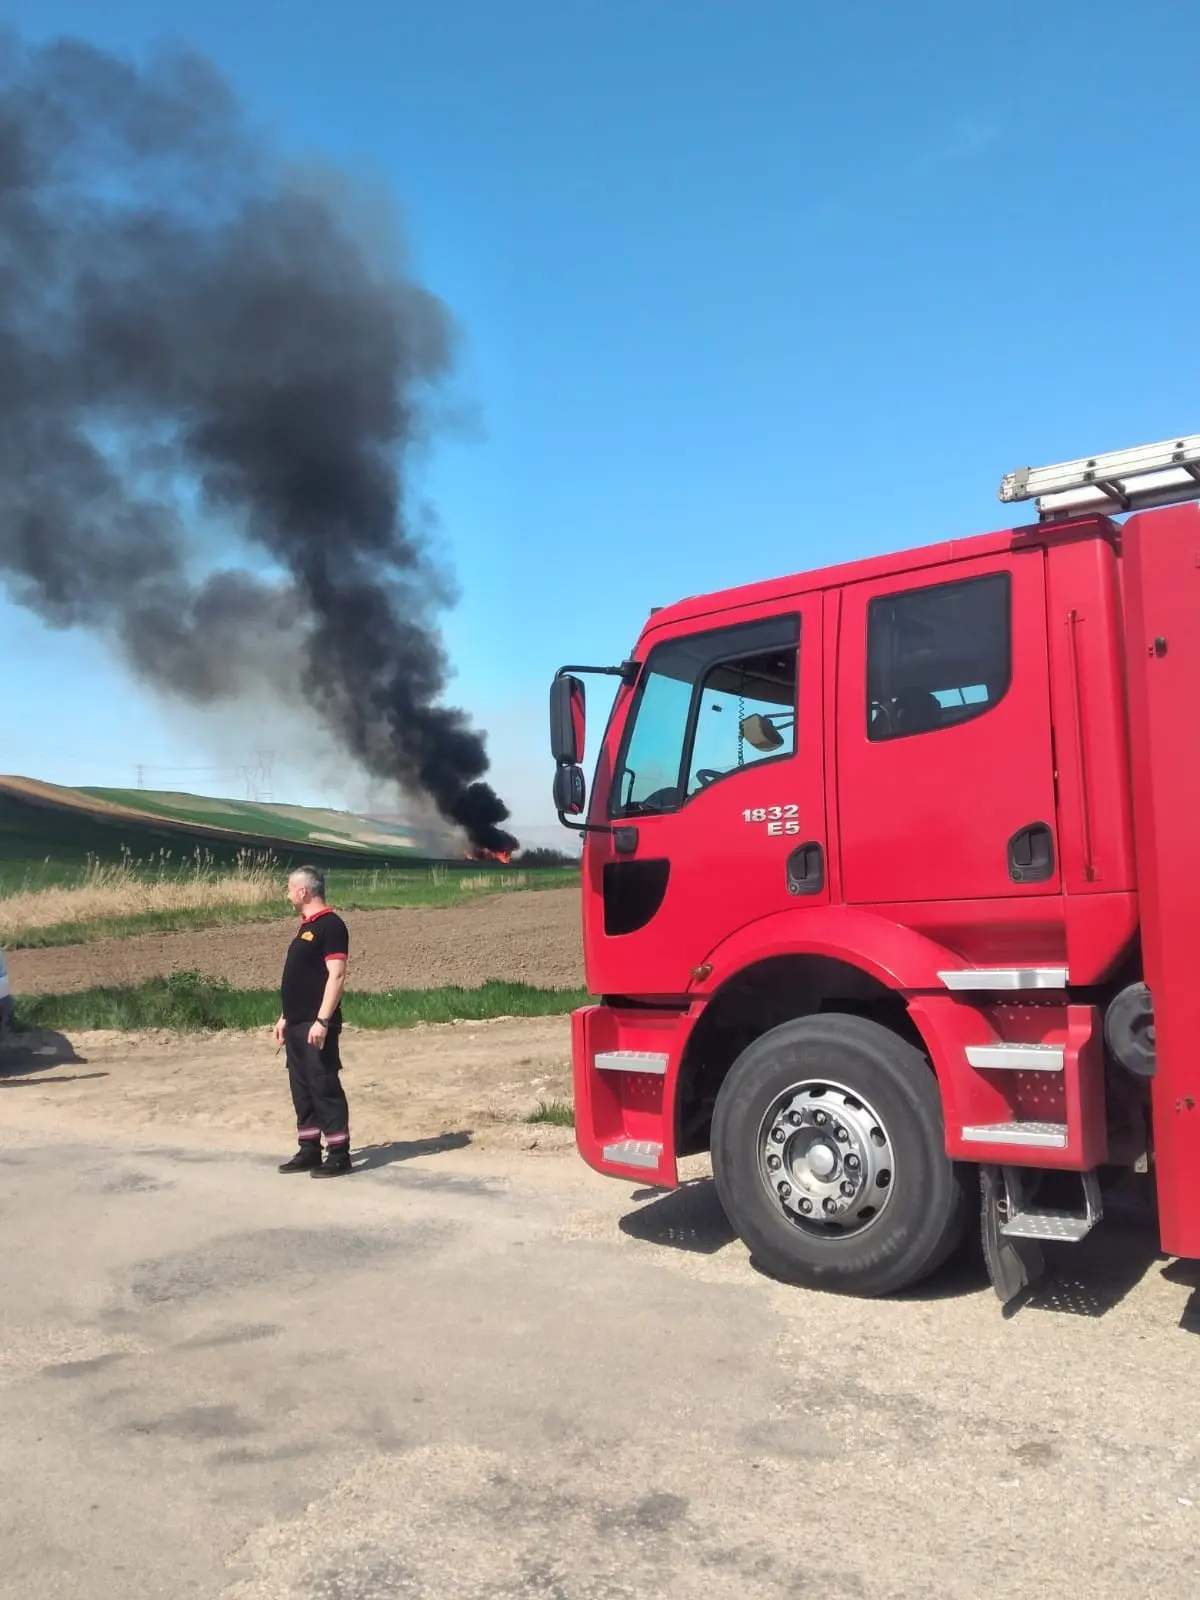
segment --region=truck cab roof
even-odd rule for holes
[[[790,596],[902,575],[920,569],[1004,553],[1018,547],[1074,542],[1095,537],[1118,543],[1120,526],[1107,516],[1085,515],[1052,522],[1032,523],[805,571],[689,597],[656,609],[645,627],[647,633],[677,622],[690,621],[737,607],[782,602]]]

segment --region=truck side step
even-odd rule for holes
[[[948,996],[940,1003],[952,1052],[943,1066],[957,1077],[954,1111],[946,1124],[946,1152],[955,1160],[1002,1165],[1025,1161],[1034,1167],[1077,1172],[1098,1169],[1108,1160],[1101,1008],[1043,994],[1010,999]],[[1030,1152],[1026,1158],[1014,1153],[1021,1148]]]
[[[957,969],[938,972],[938,977],[947,989],[956,992],[1064,991],[1069,985],[1069,971],[1065,966],[1027,967]]]
[[[963,1142],[990,1145],[1006,1145],[1061,1149],[1067,1147],[1067,1124],[1046,1122],[1015,1121],[997,1124],[967,1126],[962,1129]]]
[[[602,1154],[605,1161],[621,1165],[657,1169],[662,1153],[662,1145],[655,1141],[626,1139],[603,1147]]]
[[[1064,1070],[1065,1051],[1062,1046],[1055,1045],[1002,1042],[988,1045],[968,1046],[965,1052],[969,1066],[982,1070],[1038,1071],[1060,1073]]]
[[[666,1075],[670,1057],[665,1053],[624,1050],[597,1052],[594,1058],[594,1065],[599,1070],[645,1073],[660,1075]]]
[[[1087,1219],[1068,1212],[1021,1212],[1000,1228],[1005,1237],[1045,1241],[1079,1242],[1087,1236],[1094,1224]]]
[[[1098,1181],[1095,1172],[1081,1173],[1085,1207],[1083,1215],[1059,1210],[1041,1210],[1026,1204],[1022,1198],[1020,1185],[1010,1182],[1009,1195],[1017,1200],[1019,1208],[1000,1228],[1001,1234],[1009,1238],[1044,1241],[1081,1242],[1102,1218],[1103,1210]]]

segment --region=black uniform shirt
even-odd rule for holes
[[[288,1023],[314,1022],[319,1014],[328,975],[326,961],[335,958],[348,959],[348,931],[345,923],[333,910],[326,908],[303,920],[288,949],[281,984],[282,1014]],[[340,1002],[332,1016],[324,1020],[334,1024],[342,1022]]]

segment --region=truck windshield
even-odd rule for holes
[[[651,651],[642,675],[617,767],[610,806],[612,816],[671,812],[709,785],[751,764],[788,758],[796,750],[796,696],[799,618],[792,616],[710,631],[663,643]]]

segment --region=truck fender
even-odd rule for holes
[[[863,971],[887,987],[903,993],[944,990],[938,972],[963,965],[960,958],[946,948],[908,928],[866,910],[845,906],[809,907],[785,910],[747,924],[716,946],[706,957],[689,992],[708,998],[740,971],[762,960],[785,955],[809,955],[834,959]]]
[[[712,970],[694,985],[708,1001],[732,978],[755,963],[786,955],[826,957],[863,972],[907,1001],[909,1016],[927,1050],[940,1085],[947,1124],[958,1126],[962,1076],[961,1007],[937,974],[961,966],[961,958],[947,948],[906,927],[870,911],[842,906],[804,908],[776,913],[741,928],[712,950],[705,964]]]

